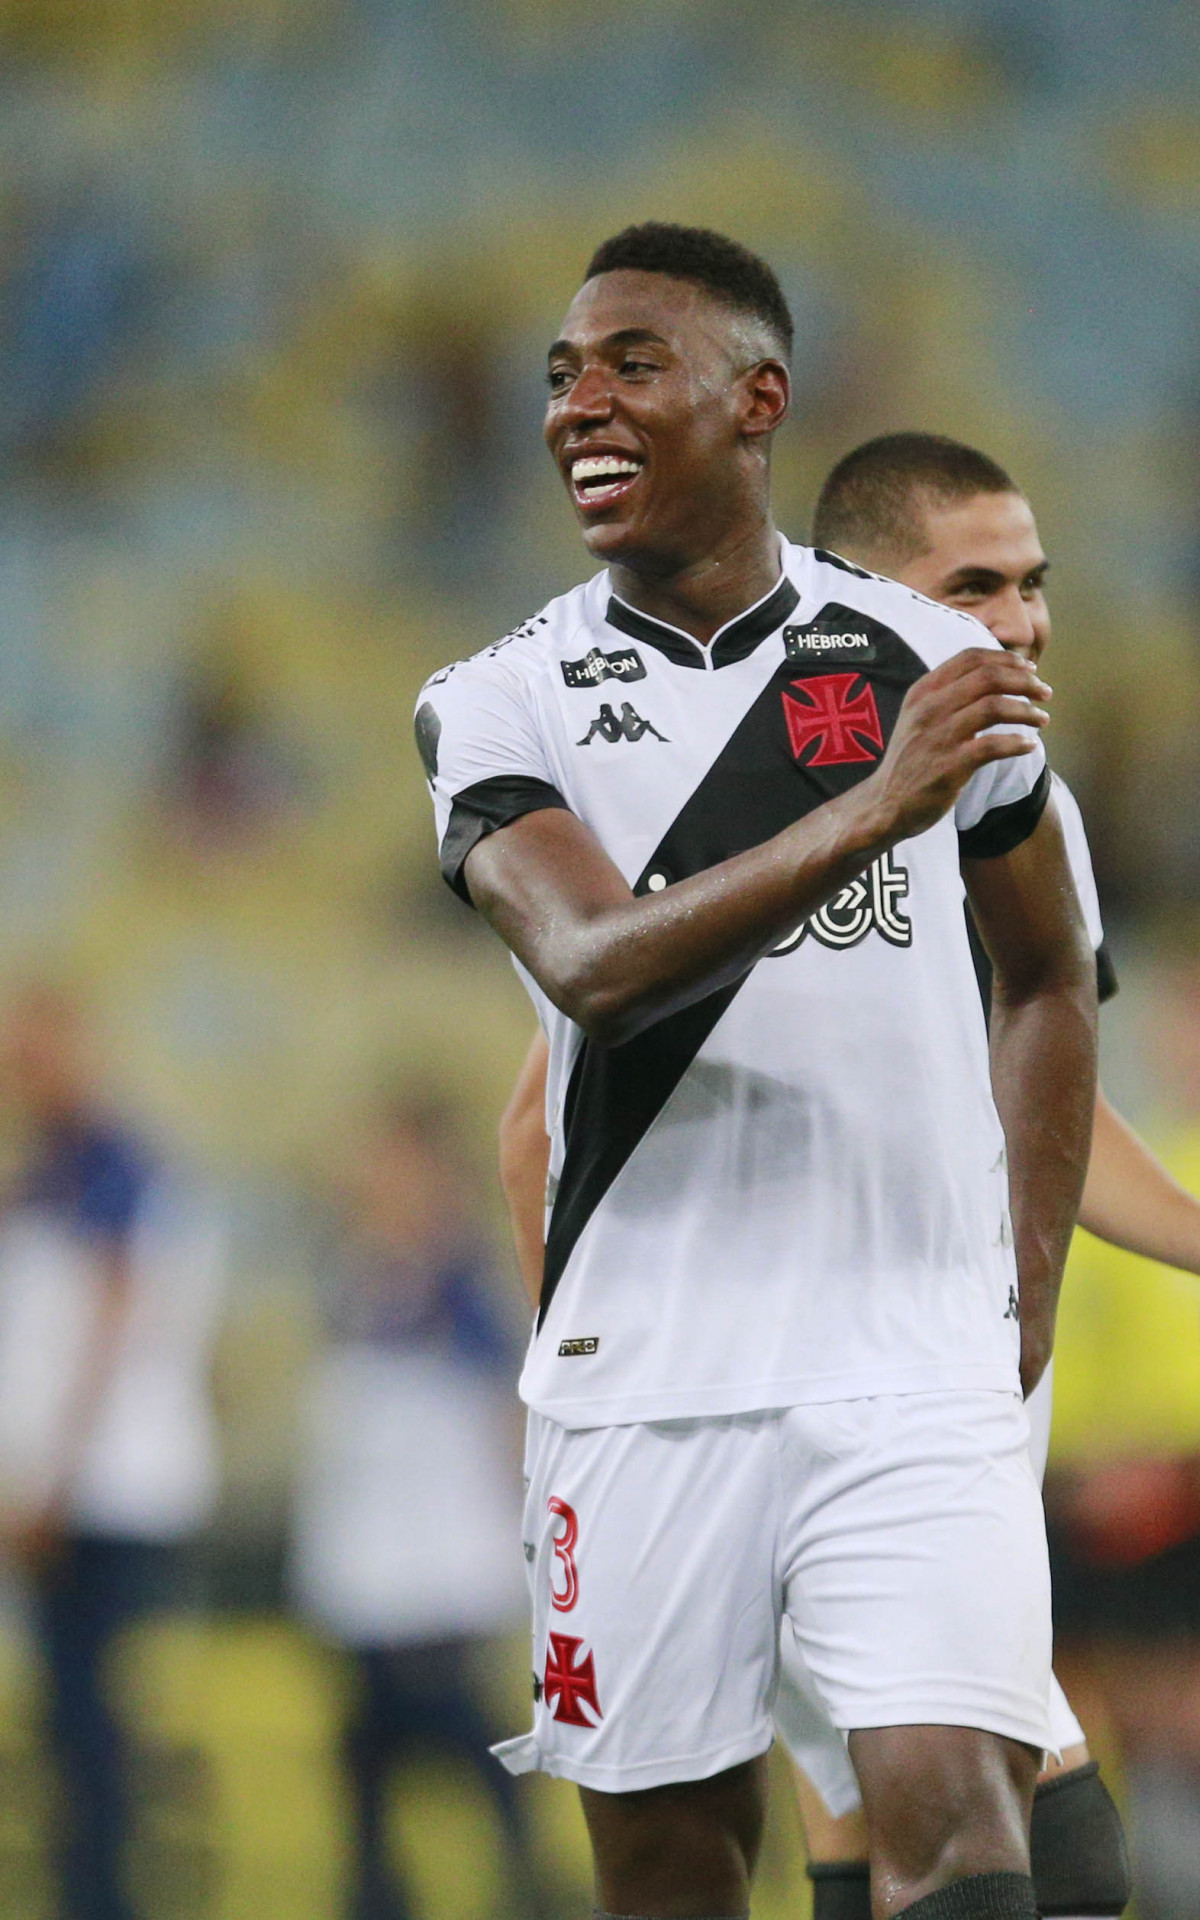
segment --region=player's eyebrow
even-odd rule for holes
[[[967,563],[955,570],[945,583],[944,591],[954,591],[966,585],[976,585],[990,592],[999,590],[1007,584],[1009,576],[1001,571],[983,564]],[[1036,580],[1040,585],[1048,572],[1051,563],[1044,559],[1025,570],[1019,577],[1021,582]]]
[[[652,329],[633,327],[617,330],[606,336],[600,344],[602,350],[637,344],[650,344],[666,347],[669,343]],[[577,356],[579,349],[575,343],[565,338],[553,342],[548,350],[548,359]]]
[[[983,565],[965,564],[954,571],[947,579],[943,590],[950,591],[967,584],[977,584],[991,590],[995,590],[1005,585],[1005,576],[997,570]]]

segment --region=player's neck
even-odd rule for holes
[[[611,564],[610,574],[616,594],[633,608],[686,632],[705,646],[720,629],[769,594],[781,576],[781,551],[779,534],[769,520],[750,536],[670,572],[658,573],[649,568]]]

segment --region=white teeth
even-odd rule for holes
[[[581,457],[572,463],[572,478],[576,485],[602,478],[632,476],[639,472],[639,463],[615,455]]]

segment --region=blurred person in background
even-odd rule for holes
[[[223,1234],[215,1215],[102,1100],[81,1008],[55,987],[40,984],[19,992],[8,1009],[0,1061],[18,1141],[0,1221],[0,1539],[27,1587],[48,1685],[51,1746],[61,1781],[57,1823],[58,1910],[65,1920],[128,1920],[128,1846],[132,1814],[131,1741],[109,1697],[108,1663],[119,1634],[146,1611],[179,1598],[183,1551],[211,1516],[218,1489],[218,1456],[208,1374],[224,1279]]]
[[[298,1606],[322,1635],[350,1652],[354,1667],[354,1700],[341,1745],[354,1811],[353,1920],[405,1920],[414,1910],[388,1835],[389,1789],[399,1763],[441,1753],[472,1768],[488,1794],[504,1834],[514,1905],[522,1920],[542,1910],[517,1783],[488,1757],[493,1732],[477,1681],[488,1646],[524,1618],[524,1582],[516,1552],[519,1459],[509,1409],[516,1362],[512,1339],[495,1310],[494,1264],[468,1197],[470,1184],[450,1117],[436,1104],[399,1101],[383,1106],[357,1162],[331,1269],[328,1341],[310,1378],[295,1512],[291,1579]]]
[[[840,460],[824,484],[814,520],[813,545],[894,577],[943,604],[969,611],[1005,646],[1039,662],[1052,634],[1044,587],[1048,566],[1031,508],[1013,480],[986,455],[941,436],[903,432],[871,441]],[[1034,1801],[1033,1850],[1040,1909],[1046,1914],[1118,1914],[1130,1895],[1119,1819],[1089,1752],[1083,1730],[1056,1682],[1051,1724],[1063,1758],[1045,1774]],[[813,1693],[787,1628],[776,1726],[798,1765],[800,1805],[810,1850],[817,1920],[870,1920],[865,1827],[859,1791],[844,1745]],[[1200,1274],[1200,1203],[1178,1183],[1097,1090],[1093,1147],[1080,1218],[1095,1232],[1121,1246]],[[535,1306],[541,1283],[549,1142],[546,1130],[546,1043],[540,1035],[534,1040],[500,1127],[501,1179],[508,1200],[522,1273]],[[1056,793],[1074,876],[1096,954],[1100,999],[1116,993],[1116,977],[1104,941],[1086,836],[1074,798],[1056,775]],[[1040,1474],[1050,1441],[1051,1370],[1029,1401],[1032,1447]],[[990,968],[972,923],[972,945],[985,1003],[990,999]]]
[[[1195,1290],[1178,1276],[1132,1256],[1150,1250],[1131,1241],[1132,1254],[1081,1235],[1073,1251],[1063,1314],[1055,1453],[1046,1485],[1059,1665],[1074,1695],[1114,1742],[1124,1771],[1140,1920],[1195,1920],[1200,1914],[1200,1338]],[[1156,1125],[1167,1164],[1189,1187],[1200,1188],[1200,974],[1191,960],[1156,969],[1147,1051],[1157,1098]]]

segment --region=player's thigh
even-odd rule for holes
[[[535,1765],[601,1792],[625,1793],[710,1777],[753,1759],[770,1745],[779,1617],[774,1557],[778,1528],[777,1415],[768,1414],[569,1431],[535,1414],[531,1417],[525,1528],[534,1610]]]
[[[633,1792],[609,1793],[581,1787],[580,1794],[595,1860],[597,1900],[605,1913],[682,1912],[712,1914],[741,1913],[746,1907],[761,1841],[766,1801],[766,1755],[705,1778]]]
[[[1040,1494],[1030,1465],[1023,1409],[1015,1394],[962,1392],[898,1396],[788,1412],[784,1433],[797,1461],[784,1477],[808,1482],[784,1531],[785,1603],[807,1671],[832,1721],[842,1729],[934,1724],[973,1727],[1039,1748],[1049,1745],[1048,1702],[1051,1645],[1049,1572]]]
[[[862,1789],[873,1884],[881,1891],[884,1913],[897,1911],[956,1879],[985,1873],[1030,1873],[1029,1829],[1040,1750],[979,1728],[938,1724],[856,1729],[850,1736],[850,1748]]]

